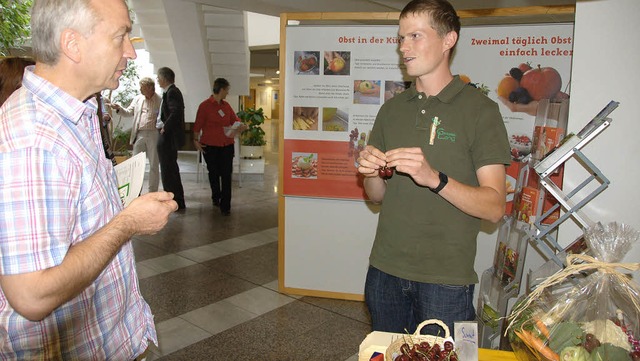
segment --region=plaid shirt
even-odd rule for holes
[[[104,155],[94,100],[81,102],[33,73],[33,66],[25,70],[22,88],[16,91],[0,109],[0,274],[11,275],[43,270],[60,264],[70,247],[88,238],[112,219],[122,208],[113,167]],[[131,242],[127,242],[94,282],[79,295],[62,305],[41,321],[35,322],[25,319],[8,304],[4,292],[0,289],[0,360],[130,360],[145,351],[149,339],[158,344],[151,309],[140,294]]]

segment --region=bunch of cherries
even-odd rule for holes
[[[393,361],[415,361],[413,360],[422,361],[458,361],[458,357],[453,348],[454,348],[452,341],[445,341],[442,348],[436,342],[434,345],[430,345],[428,341],[421,341],[423,342],[413,344],[412,346],[407,343],[402,344],[400,350],[401,354],[396,357]]]

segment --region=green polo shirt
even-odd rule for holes
[[[383,151],[404,147],[420,147],[433,168],[464,184],[478,186],[476,171],[485,165],[510,163],[509,144],[506,130],[497,104],[472,86],[466,85],[456,76],[438,95],[428,97],[416,90],[415,85],[386,102],[380,109],[371,132],[369,144]],[[409,176],[396,173],[387,183],[385,195],[382,203],[376,235],[370,257],[370,264],[386,273],[409,280],[428,283],[462,285],[477,283],[478,277],[474,269],[476,250],[476,240],[480,227],[480,219],[467,215],[427,188],[416,185]],[[432,124],[437,123],[433,145],[429,144]]]

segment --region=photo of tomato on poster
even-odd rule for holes
[[[319,75],[319,51],[294,51],[294,70],[296,75]]]

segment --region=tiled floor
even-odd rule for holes
[[[358,346],[370,330],[370,319],[365,305],[360,302],[304,297],[282,294],[277,291],[277,160],[277,154],[266,154],[265,176],[245,175],[240,184],[234,181],[231,216],[225,217],[211,205],[210,190],[206,176],[197,176],[195,154],[186,152],[180,154],[180,165],[187,205],[186,212],[173,214],[166,228],[156,235],[134,238],[141,289],[155,316],[160,346],[151,348],[147,360],[198,360],[357,361]]]

